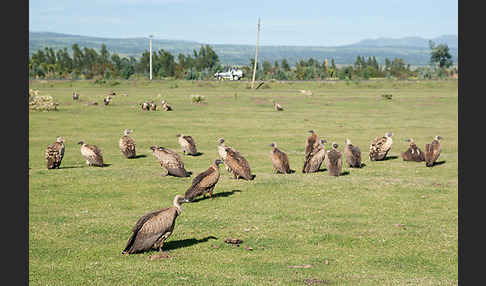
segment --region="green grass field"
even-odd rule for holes
[[[30,88],[39,89],[42,95],[52,95],[60,104],[58,112],[29,112],[29,280],[31,285],[304,285],[321,281],[327,285],[458,285],[458,81],[427,82],[401,81],[265,83],[259,90],[248,89],[248,82],[124,81],[117,85],[95,85],[91,82],[37,82],[30,82]],[[177,220],[174,232],[164,245],[172,258],[157,260],[148,259],[155,251],[128,256],[121,255],[137,219],[145,213],[170,206],[175,195],[184,193],[195,176],[206,169],[218,157],[217,140],[221,137],[246,157],[256,177],[253,181],[232,180],[222,165],[220,179],[214,191],[214,198],[183,205],[183,212]],[[347,138],[361,148],[364,167],[360,169],[343,168],[345,175],[331,178],[326,171],[302,175],[305,142],[311,128],[330,143],[337,142],[341,151]],[[155,144],[181,152],[175,136],[180,132],[194,137],[201,157],[182,156],[186,169],[193,172],[192,178],[161,177],[161,169],[148,147]],[[435,135],[443,136],[439,165],[427,169],[424,163],[404,162],[399,155],[409,147],[405,139],[413,137],[422,151]],[[392,131],[394,142],[387,161],[369,161],[368,152],[371,140]],[[60,170],[47,170],[43,152],[58,136],[65,137],[66,150]],[[101,148],[108,168],[87,167],[76,143],[82,139]],[[268,145],[273,142],[288,154],[291,168],[297,173],[287,175],[273,174]],[[125,128],[132,129],[140,159],[125,159],[117,145]],[[163,97],[175,111],[143,112],[138,104],[153,98],[158,105]],[[109,106],[103,106],[102,99],[111,89],[118,93]],[[223,242],[226,237],[240,238],[244,241],[239,248]],[[206,96],[205,104],[191,104],[192,93]],[[286,111],[273,111],[272,98],[281,103]],[[80,102],[73,102],[72,93],[75,88],[80,93]],[[301,89],[312,90],[313,95],[300,94]],[[99,106],[87,106],[86,101],[98,101]],[[383,99],[382,94],[393,94],[392,100]],[[290,266],[310,265],[305,268],[290,268]]]

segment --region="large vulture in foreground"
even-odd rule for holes
[[[119,144],[119,146],[123,154],[126,158],[135,158],[136,156],[136,145],[134,139],[127,135],[132,134],[132,130],[128,129],[124,129],[124,136],[120,139]]]
[[[81,141],[77,143],[81,145],[80,152],[86,160],[86,163],[90,166],[94,166],[103,167],[104,165],[102,153],[100,149],[96,146],[95,145],[85,144],[85,141]]]
[[[370,160],[374,161],[383,160],[386,156],[389,151],[390,151],[393,141],[391,137],[394,134],[390,133],[386,133],[385,136],[375,138],[370,145],[370,149],[369,154]]]
[[[170,175],[178,177],[190,177],[189,173],[185,170],[183,161],[179,154],[174,151],[167,148],[161,147],[155,145],[150,147],[153,152],[153,154],[158,160],[161,166],[164,171],[163,176]]]
[[[189,187],[185,194],[185,198],[189,201],[193,201],[197,197],[203,195],[209,194],[209,197],[211,197],[214,189],[219,179],[220,175],[219,168],[219,164],[224,163],[220,160],[216,159],[212,165],[205,171],[199,174],[193,179],[191,187]]]
[[[302,171],[304,173],[306,173],[307,165],[312,155],[314,149],[319,146],[318,136],[317,135],[314,131],[315,130],[311,130],[307,132],[309,132],[312,134],[307,138],[306,142],[305,151],[305,156],[304,165]]]
[[[418,147],[415,143],[413,139],[414,138],[410,138],[405,141],[409,142],[409,147],[406,151],[401,153],[401,157],[402,157],[404,161],[410,161],[421,162],[425,160],[424,153]]]
[[[270,157],[272,162],[273,168],[273,173],[289,174],[292,172],[291,171],[287,154],[283,152],[277,148],[277,144],[274,142],[268,146],[272,147],[272,149],[270,152]]]
[[[162,247],[164,242],[173,232],[175,224],[176,218],[181,214],[182,210],[181,204],[187,202],[182,195],[175,195],[173,202],[173,206],[146,214],[140,218],[138,220],[132,230],[132,234],[127,243],[125,248],[121,254],[133,254],[146,251],[157,247],[160,251],[159,256],[156,255],[150,258],[157,258],[162,257]]]
[[[197,150],[195,140],[190,136],[181,134],[177,134],[178,142],[180,145],[182,149],[182,152],[187,155],[195,155],[197,154]]]
[[[325,158],[326,154],[325,146],[324,145],[327,141],[324,139],[320,139],[322,140],[319,140],[317,145],[307,157],[306,155],[306,161],[304,162],[303,173],[312,173],[317,172],[320,168]]]
[[[231,175],[236,179],[242,178],[246,180],[253,180],[255,176],[251,174],[250,166],[248,162],[241,154],[231,147],[225,145],[223,137],[218,140],[219,145],[218,146],[218,152],[221,158]]]
[[[432,167],[435,163],[439,156],[441,152],[441,146],[440,142],[443,138],[440,136],[435,136],[433,141],[429,144],[426,144],[425,149],[425,158],[426,166],[428,167]]]
[[[65,148],[64,144],[64,140],[62,137],[58,137],[54,143],[49,145],[48,146],[45,153],[45,157],[47,161],[47,167],[48,169],[52,169],[59,168],[63,158]]]
[[[344,153],[346,157],[346,161],[349,167],[352,168],[360,168],[361,166],[361,152],[359,147],[352,144],[350,140],[346,138],[346,144],[344,149]]]
[[[328,151],[327,152],[325,159],[326,168],[328,169],[329,175],[335,176],[339,176],[341,175],[342,167],[342,156],[341,152],[336,148],[338,148],[338,144],[334,143],[332,145],[332,149]]]

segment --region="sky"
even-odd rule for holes
[[[458,0],[415,0],[359,1],[355,0],[313,1],[264,1],[245,0],[241,1],[179,0],[111,0],[99,1],[89,0],[79,1],[29,0],[29,31],[40,32],[51,32],[98,37],[119,38],[147,37],[152,34],[157,39],[184,40],[210,44],[255,44],[258,18],[262,18],[259,45],[335,46],[351,44],[364,39],[387,38],[418,37],[429,39],[444,35],[458,35]]]

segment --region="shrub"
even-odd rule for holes
[[[200,95],[191,95],[191,102],[194,103],[201,103],[205,101],[205,97]]]
[[[55,102],[52,96],[44,96],[38,95],[39,91],[37,90],[30,90],[29,93],[29,110],[32,111],[57,111],[57,107],[59,104]]]

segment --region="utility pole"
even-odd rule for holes
[[[148,36],[150,37],[150,80],[152,80],[152,39],[153,35]]]
[[[259,40],[260,24],[260,17],[258,18],[257,33],[256,48],[256,52],[254,66],[252,81],[251,85],[251,89],[255,88],[254,87],[254,83],[256,74],[257,61],[258,55],[258,44]]]

